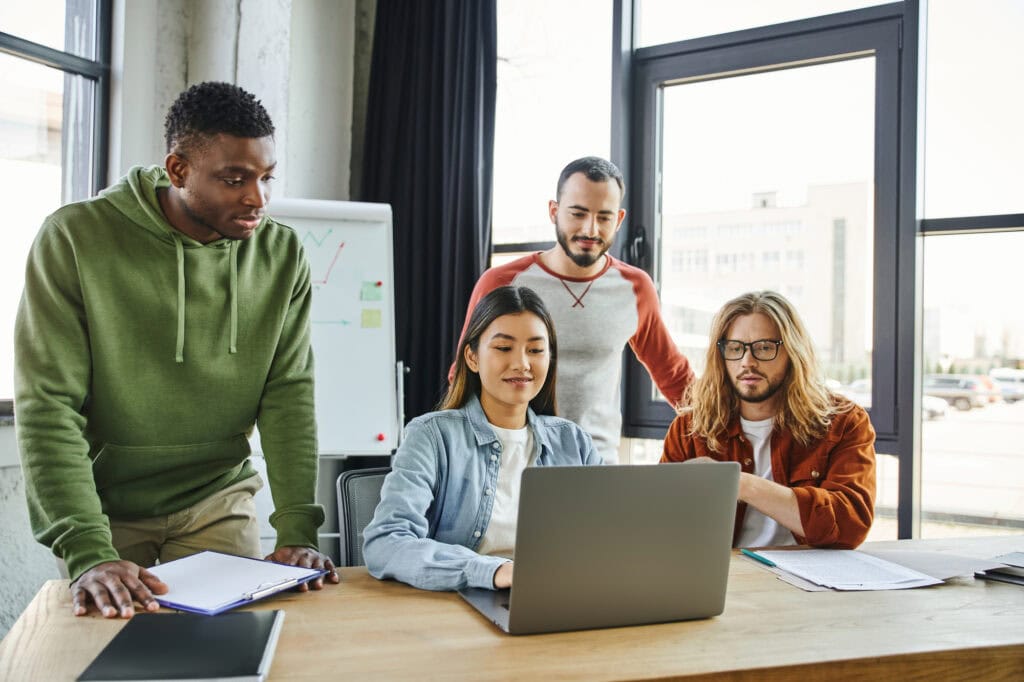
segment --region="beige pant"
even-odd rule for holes
[[[206,498],[192,506],[171,514],[141,519],[109,519],[113,544],[121,558],[148,567],[190,555],[203,550],[213,550],[243,556],[262,558],[254,495],[264,485],[259,475],[254,475]]]

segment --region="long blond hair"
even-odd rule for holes
[[[835,414],[850,409],[851,404],[844,402],[837,404],[835,397],[823,383],[810,337],[800,317],[791,303],[780,294],[772,291],[749,292],[728,301],[713,319],[704,373],[688,388],[684,402],[690,406],[683,411],[693,412],[689,435],[703,438],[711,451],[722,452],[722,439],[730,422],[739,409],[739,403],[726,366],[717,346],[735,320],[742,316],[760,313],[771,319],[777,327],[789,358],[789,368],[783,380],[781,408],[774,420],[774,427],[789,430],[797,442],[805,446],[825,435]]]

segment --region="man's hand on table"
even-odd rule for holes
[[[340,582],[340,578],[333,563],[330,558],[313,549],[297,546],[284,546],[264,558],[267,560],[285,564],[309,568],[324,569],[328,571],[326,577],[329,582],[336,584]],[[304,592],[310,589],[318,590],[322,588],[324,583],[324,577],[299,585],[298,590]]]
[[[121,617],[130,618],[135,612],[134,602],[141,604],[144,610],[152,612],[159,609],[159,605],[153,595],[167,593],[168,586],[148,570],[130,561],[120,560],[97,564],[83,573],[70,585],[73,613],[77,616],[87,615],[89,601],[95,604],[102,615],[107,618]]]

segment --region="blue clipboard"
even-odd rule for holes
[[[327,574],[326,570],[294,566],[211,551],[205,551],[147,569],[168,585],[168,593],[154,596],[161,606],[182,611],[206,615],[215,615],[239,606],[243,606],[316,579]]]

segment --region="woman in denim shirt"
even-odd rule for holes
[[[457,354],[453,381],[438,411],[418,417],[409,424],[382,489],[382,498],[364,534],[364,556],[368,570],[374,577],[397,579],[422,589],[455,590],[467,587],[504,588],[512,585],[514,545],[520,474],[526,466],[602,464],[589,435],[573,423],[554,416],[557,344],[552,321],[540,298],[529,288],[508,286],[492,290],[475,308]]]

